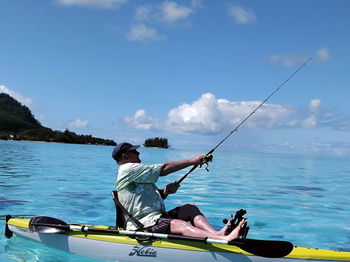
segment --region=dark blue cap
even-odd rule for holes
[[[116,160],[124,153],[128,151],[136,150],[136,149],[140,147],[140,145],[133,145],[129,143],[124,142],[116,145],[112,153],[112,157]]]

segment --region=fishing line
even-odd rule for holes
[[[208,162],[212,160],[212,156],[211,154],[225,141],[245,123],[259,108],[263,105],[277,92],[296,74],[312,59],[310,58],[309,58],[291,75],[281,84],[264,100],[245,118],[225,137],[212,149],[206,154],[206,158],[204,159],[202,164],[200,166],[204,164],[208,164]],[[191,170],[187,173],[178,181],[175,183],[179,184],[192,172],[198,167],[198,165],[194,165]]]

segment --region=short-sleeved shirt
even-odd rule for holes
[[[138,220],[146,227],[153,226],[165,211],[165,207],[164,202],[157,189],[158,189],[155,184],[159,177],[162,168],[162,164],[148,165],[137,163],[127,163],[120,166],[118,170],[118,175],[116,185],[119,200],[124,207]],[[137,226],[126,215],[126,229],[131,230],[137,229]]]

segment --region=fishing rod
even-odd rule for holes
[[[179,184],[191,173],[199,166],[201,167],[204,164],[208,164],[212,159],[212,153],[225,141],[245,123],[259,108],[263,105],[277,92],[296,74],[312,59],[308,58],[298,69],[281,84],[264,100],[245,118],[225,137],[212,149],[208,152],[200,165],[196,165],[191,168],[179,181],[176,181],[177,184]]]

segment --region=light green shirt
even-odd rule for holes
[[[137,163],[127,163],[120,166],[118,170],[118,175],[116,183],[116,187],[118,192],[118,197],[121,204],[138,220],[146,227],[154,225],[165,210],[164,202],[159,193],[155,184],[157,181],[161,171],[162,164],[149,165],[145,165]],[[126,216],[126,230],[134,230],[138,227]]]

